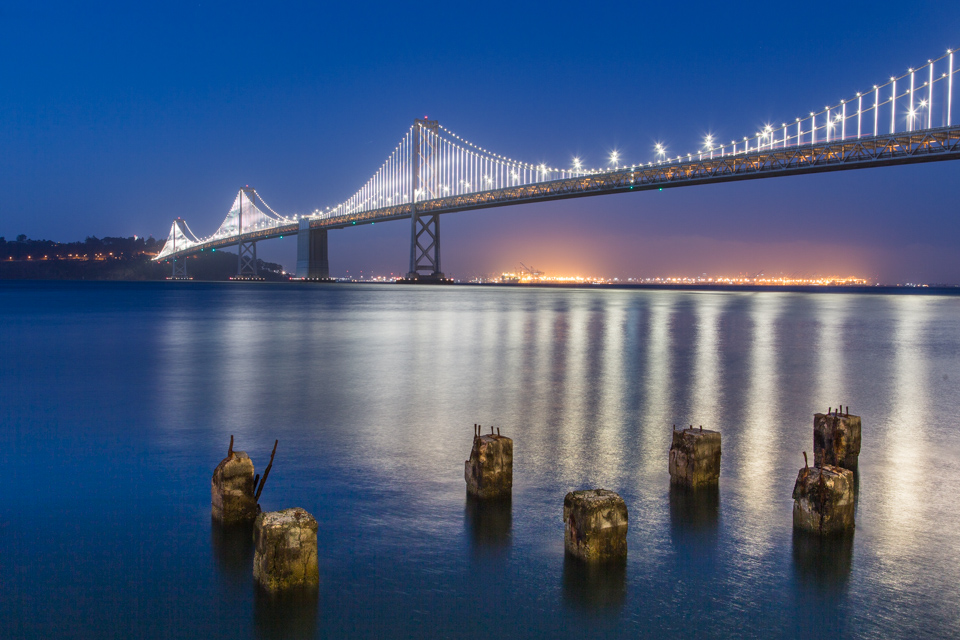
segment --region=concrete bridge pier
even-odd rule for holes
[[[310,229],[309,220],[303,219],[299,222],[298,241],[298,248],[296,274],[296,278],[303,278],[312,280],[317,279],[325,280],[330,278],[329,273],[328,242],[327,229]]]

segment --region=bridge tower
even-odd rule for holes
[[[244,187],[241,191],[237,224],[238,232],[238,269],[237,273],[238,277],[257,277],[257,269],[256,241],[251,240],[246,242],[242,240],[243,234],[243,223],[244,203],[248,203],[248,210],[254,206],[256,194],[254,189],[249,187]]]
[[[329,279],[329,269],[327,229],[310,229],[310,220],[301,218],[299,225],[297,241],[298,245],[296,277],[312,280],[317,279]]]
[[[412,192],[411,205],[411,242],[410,267],[405,279],[409,281],[434,282],[443,280],[444,276],[441,270],[440,249],[439,214],[419,215],[416,201],[434,199],[438,194],[434,193],[433,185],[436,181],[430,179],[431,161],[437,153],[439,122],[425,119],[415,119],[413,130],[412,156],[411,161],[412,176],[411,187]]]
[[[186,256],[171,258],[172,270],[172,280],[184,279],[188,279],[187,273]],[[172,242],[173,252],[177,252],[177,240],[180,235],[186,235],[181,226],[181,221],[179,218],[174,221],[171,229],[170,236]]]

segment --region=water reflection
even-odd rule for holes
[[[822,403],[826,403],[830,406],[850,403],[848,396],[850,391],[846,363],[846,346],[844,327],[848,310],[847,300],[838,296],[819,296],[816,301],[817,309],[816,316],[820,329],[817,343],[818,365],[816,398]],[[827,407],[816,406],[816,411],[826,411]]]
[[[248,315],[167,314],[158,326],[160,387],[151,390],[163,430],[194,424],[169,438],[186,467],[209,439],[219,451],[226,438],[206,425],[222,425],[221,409],[244,425],[283,424],[297,448],[276,472],[284,501],[310,503],[331,513],[329,527],[345,531],[359,524],[366,537],[362,546],[346,535],[334,540],[320,558],[354,583],[353,604],[337,612],[362,629],[370,611],[400,610],[421,622],[463,600],[465,591],[456,581],[466,566],[480,566],[508,603],[530,602],[559,587],[563,595],[536,609],[527,635],[550,633],[558,606],[618,611],[626,602],[658,602],[668,590],[681,600],[710,587],[724,592],[709,611],[666,609],[660,627],[690,635],[720,620],[718,636],[755,635],[815,606],[832,622],[857,619],[852,636],[902,629],[889,622],[865,627],[860,603],[881,609],[902,598],[904,620],[930,619],[943,637],[956,630],[957,564],[941,559],[958,547],[958,506],[936,483],[956,472],[960,437],[949,421],[958,413],[958,391],[939,379],[956,368],[960,329],[956,300],[765,293],[752,295],[661,292],[425,292],[415,301],[408,290],[387,291],[375,306],[366,300],[376,289],[344,289],[334,294],[353,301],[335,308],[305,311],[302,292]],[[811,439],[811,413],[843,400],[864,416],[863,486],[857,513],[858,541],[805,539],[792,533],[790,489]],[[631,508],[631,581],[625,567],[591,566],[567,558],[560,572],[546,515],[556,513],[556,487],[562,485],[623,487]],[[510,505],[464,503],[462,468],[471,423],[504,425],[517,440],[517,519]],[[721,427],[724,441],[723,493],[666,490],[670,425],[690,422]],[[210,533],[214,557],[223,575],[246,586],[251,580],[244,539]],[[304,319],[284,352],[263,337],[278,310]],[[283,604],[257,602],[257,628],[283,634]],[[287,612],[304,629],[332,624],[316,614],[316,604]],[[410,525],[419,533],[396,554],[391,533]],[[650,618],[625,615],[638,637],[657,631]],[[429,606],[408,607],[422,599],[429,583]],[[230,356],[242,341],[250,355]],[[213,339],[226,330],[238,339]],[[263,376],[264,366],[283,375]]]
[[[258,638],[265,639],[279,638],[286,639],[315,638],[317,632],[319,601],[318,588],[297,589],[273,595],[255,586],[254,609],[254,625]]]
[[[671,485],[669,496],[670,518],[670,530],[678,564],[695,567],[697,572],[710,572],[717,563],[720,500],[720,490],[718,486],[700,488],[693,490],[683,486]]]
[[[591,563],[582,561],[565,553],[562,578],[564,602],[566,606],[582,610],[607,613],[621,608],[626,598],[626,582],[627,564],[625,559],[601,563]]]
[[[467,493],[465,508],[465,524],[475,552],[490,552],[499,553],[509,548],[512,528],[512,501],[510,497],[493,500],[481,500]]]
[[[783,297],[777,293],[766,296],[752,295],[749,317],[752,322],[752,332],[749,339],[749,370],[748,387],[743,393],[747,409],[743,417],[743,433],[737,454],[740,459],[735,463],[738,468],[737,480],[743,491],[745,504],[752,521],[760,523],[776,515],[780,501],[771,489],[770,476],[775,473],[774,456],[782,445],[782,431],[777,424],[780,411],[781,384],[777,362],[779,350],[776,328],[782,311]],[[751,527],[749,553],[757,554],[768,542],[771,531],[767,526]]]
[[[803,588],[810,588],[822,595],[838,595],[846,589],[853,561],[854,531],[836,536],[821,536],[800,530],[793,530],[793,564],[798,584]]]
[[[671,484],[669,496],[671,527],[676,539],[691,534],[702,536],[706,534],[715,534],[718,528],[720,504],[720,490],[718,485],[702,487],[695,490],[675,484]]]
[[[730,297],[726,296],[706,295],[696,301],[696,329],[694,369],[691,384],[691,404],[688,420],[700,425],[709,425],[709,428],[716,428],[720,420],[720,380],[721,376],[719,352],[720,337],[719,332],[719,323]]]
[[[587,410],[589,370],[588,333],[588,312],[581,298],[577,298],[569,311],[565,314],[566,328],[558,347],[564,350],[559,356],[563,357],[561,368],[563,372],[563,385],[558,402],[562,407],[561,420],[562,428],[559,437],[564,452],[560,460],[565,476],[578,478],[586,468],[583,457],[589,454],[584,445],[585,441],[592,437],[596,425],[586,422]]]
[[[599,397],[599,406],[596,414],[597,436],[593,444],[603,473],[597,477],[598,483],[608,485],[616,483],[622,474],[623,460],[622,436],[627,420],[623,410],[626,387],[628,380],[624,370],[624,340],[626,316],[622,303],[622,296],[615,295],[607,298],[603,312],[598,314],[601,319],[603,338],[602,344],[593,345],[595,352],[600,351],[601,367],[598,375],[593,379],[595,392]]]
[[[671,402],[670,383],[672,373],[671,342],[673,338],[671,330],[671,321],[675,312],[676,294],[665,292],[654,297],[654,303],[650,306],[647,334],[640,341],[646,345],[646,358],[644,364],[644,397],[642,418],[645,422],[642,434],[643,441],[641,451],[644,457],[643,466],[647,469],[658,469],[657,465],[663,465],[671,436],[670,427],[677,419],[677,413]]]
[[[887,525],[880,538],[882,553],[881,561],[886,563],[914,555],[917,536],[927,534],[925,523],[935,520],[931,515],[933,505],[927,484],[930,474],[931,455],[922,425],[926,425],[930,415],[928,374],[929,361],[924,349],[924,334],[927,330],[927,300],[913,298],[899,298],[893,302],[895,327],[893,338],[894,368],[891,392],[891,403],[884,440],[886,464],[897,473],[881,479],[877,488],[885,494],[881,509]],[[864,428],[864,446],[870,446],[871,426],[865,419]]]
[[[252,580],[252,573],[254,549],[252,523],[224,526],[219,521],[211,519],[211,548],[221,575],[230,583],[237,584]]]

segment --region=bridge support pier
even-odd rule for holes
[[[414,209],[412,219],[410,270],[406,275],[406,281],[437,282],[444,280],[444,275],[441,270],[440,257],[439,213],[420,217]]]
[[[303,219],[299,223],[298,238],[298,245],[296,277],[311,280],[329,280],[328,235],[327,229],[310,229],[309,220]]]
[[[251,241],[245,242],[241,241],[238,245],[238,277],[257,277],[257,272],[256,241]]]
[[[186,258],[185,256],[180,258],[174,258],[172,261],[172,279],[187,279]]]

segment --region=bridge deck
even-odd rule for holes
[[[779,148],[775,145],[756,151],[725,156],[625,168],[561,179],[426,200],[415,204],[420,214],[440,214],[552,200],[724,182],[947,160],[960,159],[960,126],[948,127]],[[412,217],[413,204],[407,203],[334,217],[310,219],[310,229],[334,229]],[[300,226],[294,223],[207,242],[167,255],[166,260],[239,243],[297,234]]]

